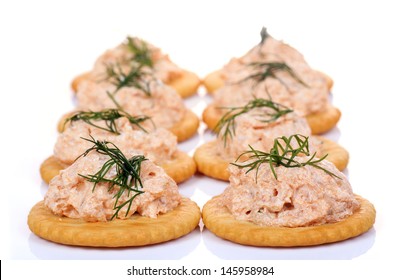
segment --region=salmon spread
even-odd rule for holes
[[[249,221],[261,226],[294,227],[303,227],[338,222],[353,214],[360,206],[354,195],[350,184],[345,176],[330,162],[323,160],[317,164],[340,178],[334,177],[323,170],[309,165],[289,168],[282,166],[274,166],[275,177],[269,164],[261,164],[256,177],[255,169],[248,173],[246,169],[231,165],[229,169],[230,173],[230,184],[222,195],[221,204],[227,207],[234,217],[238,220]],[[304,156],[294,158],[298,161],[303,162],[307,161],[310,157]]]
[[[45,205],[56,215],[82,219],[89,222],[102,222],[110,220],[114,216],[115,197],[120,189],[117,185],[111,188],[109,183],[99,182],[93,189],[93,183],[79,175],[96,174],[111,157],[93,151],[84,157],[81,157],[69,167],[63,170],[50,182],[49,187],[44,199]],[[180,204],[181,198],[176,183],[167,175],[162,168],[157,166],[147,159],[141,163],[140,177],[143,188],[139,188],[143,193],[134,198],[129,211],[127,205],[123,206],[119,212],[117,218],[123,219],[128,218],[135,213],[152,218],[156,218],[158,214],[167,212],[172,210]],[[120,206],[131,198],[134,192],[130,192],[124,191],[117,202]],[[116,176],[116,170],[113,166],[106,175],[106,178],[111,179]],[[125,152],[125,157],[129,158],[137,154],[133,149]]]
[[[181,98],[175,90],[153,79],[149,79],[147,84],[150,94],[146,94],[142,89],[131,86],[127,86],[119,88],[115,84],[105,81],[99,83],[88,80],[83,81],[79,84],[79,88],[76,94],[77,100],[77,109],[83,111],[100,111],[105,109],[122,107],[125,111],[131,115],[144,115],[149,116],[157,127],[170,128],[183,119],[183,117],[187,110]]]
[[[281,116],[275,120],[268,122],[263,121],[264,117],[271,113],[269,108],[257,108],[247,113],[240,115],[235,118],[233,137],[224,137],[227,127],[226,125],[222,127],[221,131],[218,135],[218,139],[217,143],[218,147],[218,151],[222,151],[221,156],[228,161],[234,161],[236,158],[249,149],[249,145],[257,150],[265,151],[269,151],[273,146],[275,138],[283,136],[287,137],[294,134],[298,134],[306,136],[311,135],[311,130],[305,118],[299,116],[293,112]],[[320,140],[310,137],[309,138],[309,150],[312,155],[315,152],[319,154],[320,152]],[[293,148],[297,148],[294,144]]]
[[[147,125],[146,132],[137,128],[129,122],[127,118],[123,117],[116,120],[116,127],[119,133],[117,134],[96,127],[81,120],[73,122],[65,128],[64,132],[59,135],[54,148],[54,156],[61,161],[65,163],[70,164],[93,144],[81,138],[90,138],[90,134],[93,138],[105,141],[112,142],[123,152],[133,149],[138,151],[156,164],[159,165],[170,160],[177,151],[177,137],[167,130],[162,128],[151,130],[151,124]],[[94,122],[95,125],[103,127],[104,120]]]
[[[235,106],[239,106],[244,104],[254,96],[261,98],[272,99],[276,102],[284,105],[293,109],[299,114],[304,116],[324,110],[328,104],[328,100],[329,90],[326,78],[323,74],[310,68],[300,53],[290,46],[269,36],[268,36],[263,43],[256,46],[241,58],[233,58],[222,70],[222,76],[225,81],[225,86],[215,92],[215,103],[217,107]]]
[[[155,76],[163,82],[167,83],[176,78],[182,76],[183,70],[181,69],[169,59],[168,55],[162,53],[162,50],[149,43],[137,37],[128,37],[125,41],[114,48],[106,51],[97,59],[91,73],[91,78],[95,80],[101,79],[107,71],[107,65],[116,65],[116,64],[127,67],[133,64],[144,65],[146,69],[153,71]]]

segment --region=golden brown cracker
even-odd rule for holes
[[[181,75],[174,77],[169,81],[166,84],[176,90],[177,93],[183,98],[189,97],[196,93],[198,88],[201,83],[201,81],[198,76],[194,73],[186,70],[182,70]],[[77,92],[79,84],[83,81],[92,79],[90,72],[86,72],[77,76],[72,80],[71,85],[72,90],[75,94]]]
[[[180,183],[188,179],[196,173],[197,169],[196,163],[195,163],[194,159],[187,154],[179,150],[174,157],[169,161],[161,165],[161,166],[165,171],[176,183]]]
[[[184,69],[181,76],[171,80],[166,84],[168,85],[176,90],[182,98],[186,98],[193,95],[197,92],[197,90],[201,83],[201,81],[195,73],[185,70]]]
[[[296,228],[259,226],[251,222],[236,220],[226,207],[220,205],[221,196],[216,196],[205,204],[202,211],[202,217],[205,227],[216,235],[222,238],[239,244],[255,246],[276,247],[289,247],[310,246],[336,242],[355,237],[369,230],[374,225],[376,213],[374,206],[369,201],[357,195],[356,198],[361,204],[360,209],[344,220],[334,223],[315,226],[297,227]]]
[[[321,136],[311,136],[318,139],[322,142],[321,143],[320,149],[321,155],[319,156],[325,156],[323,155],[328,154],[327,158],[325,159],[331,162],[336,166],[338,170],[343,171],[347,166],[349,162],[349,153],[347,150],[337,143],[331,140]]]
[[[55,157],[51,156],[48,158],[41,164],[40,169],[40,175],[44,182],[48,184],[51,180],[53,178],[57,175],[58,175],[60,171],[68,167],[69,165],[67,164],[62,162]]]
[[[197,148],[195,152],[193,157],[196,163],[198,171],[199,172],[209,177],[221,180],[228,181],[230,175],[228,171],[229,162],[222,158],[220,154],[221,151],[218,149],[217,140],[214,140],[203,144]]]
[[[207,126],[210,130],[215,130],[216,127],[220,119],[223,117],[224,113],[222,110],[223,109],[216,108],[218,107],[214,104],[211,104],[207,106],[202,113],[202,119],[203,121]]]
[[[330,130],[335,127],[341,117],[341,113],[339,109],[329,104],[326,109],[320,112],[306,116],[307,121],[310,127],[313,134],[321,134],[326,132]],[[217,108],[215,104],[209,104],[203,112],[202,117],[203,120],[211,130],[214,130],[219,120],[223,117],[224,113],[222,109]]]
[[[176,183],[180,183],[188,179],[195,174],[197,169],[195,161],[190,156],[185,153],[181,151],[178,151],[173,155],[172,159],[162,164],[161,166],[165,171]],[[60,171],[68,167],[69,165],[60,161],[60,160],[53,156],[49,156],[42,164],[40,168],[40,173],[42,178],[44,182],[48,184],[52,178],[59,174]]]
[[[197,148],[194,154],[194,159],[197,165],[197,168],[199,172],[209,177],[225,181],[229,181],[229,177],[230,175],[227,169],[230,163],[219,154],[222,152],[217,144],[217,140],[213,140],[204,144]],[[329,160],[331,162],[341,171],[346,168],[349,160],[349,154],[347,150],[335,142],[324,137],[316,136],[311,136],[320,140],[321,144],[320,148],[321,152],[321,156],[328,154],[326,160]]]
[[[158,218],[150,218],[135,214],[127,220],[118,219],[106,222],[88,222],[78,219],[56,216],[45,206],[43,201],[36,204],[31,210],[28,217],[28,224],[31,231],[38,236],[47,240],[58,243],[77,246],[104,247],[119,247],[142,246],[164,242],[179,238],[193,231],[198,225],[200,218],[200,210],[196,203],[186,198],[182,198],[182,203],[175,209],[167,213],[158,215]]]
[[[181,142],[190,138],[196,134],[199,126],[199,119],[196,114],[192,111],[188,109],[187,109],[185,114],[181,120],[172,127],[167,129],[170,131],[175,135],[177,136],[178,143],[179,142]]]
[[[341,113],[339,109],[329,104],[325,110],[312,114],[306,116],[306,119],[312,131],[312,134],[322,134],[334,128],[340,119],[341,115]]]
[[[222,73],[222,70],[216,70],[216,71],[209,73],[203,80],[203,84],[205,87],[208,93],[213,94],[214,94],[216,90],[224,86],[225,82],[225,80]]]
[[[74,93],[76,93],[78,90],[79,84],[84,81],[87,80],[91,80],[91,72],[84,72],[74,78],[71,83],[71,88]]]
[[[203,79],[203,84],[207,90],[207,92],[213,95],[217,90],[225,85],[225,78],[221,69],[210,73]],[[319,73],[325,78],[327,85],[328,89],[331,90],[333,86],[333,80],[329,76],[324,73],[320,71],[319,71],[314,70]]]
[[[57,126],[57,130],[60,134],[61,133],[70,125],[70,122],[66,122],[68,118],[73,116],[76,112],[77,111],[72,111],[63,115],[59,121],[58,122]]]

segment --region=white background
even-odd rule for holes
[[[398,14],[393,1],[246,1],[113,1],[3,1],[0,5],[1,137],[1,212],[2,217],[1,238],[1,260],[7,260],[8,276],[40,275],[44,279],[53,275],[47,261],[25,262],[31,259],[79,259],[148,260],[141,265],[164,265],[150,260],[180,260],[178,264],[229,265],[231,260],[245,260],[239,264],[246,264],[250,260],[270,260],[251,264],[267,264],[275,260],[308,260],[300,264],[309,270],[295,270],[299,263],[279,262],[280,274],[307,277],[321,275],[327,278],[342,274],[362,276],[377,275],[385,270],[393,270],[398,248],[398,166],[397,155],[398,107],[397,103],[399,72]],[[259,32],[262,26],[266,26],[271,35],[288,43],[302,52],[310,65],[328,74],[334,79],[333,102],[342,112],[342,118],[337,128],[328,135],[349,150],[351,158],[346,172],[355,192],[372,201],[377,209],[377,219],[373,229],[366,234],[355,239],[331,245],[298,249],[261,249],[236,245],[213,236],[210,232],[198,230],[180,240],[146,248],[114,250],[84,249],[52,244],[31,234],[26,224],[26,218],[31,207],[43,197],[46,187],[41,181],[38,170],[42,161],[51,154],[57,136],[56,125],[61,115],[74,107],[69,83],[75,75],[90,69],[94,61],[103,51],[120,43],[127,35],[138,36],[162,48],[177,64],[196,73],[201,77],[219,68],[233,56],[240,56],[259,41]],[[197,176],[180,187],[183,194],[189,196],[201,206],[212,196],[221,192],[226,184]],[[201,95],[186,101],[198,114],[210,99]],[[191,152],[205,139],[198,134],[194,139],[181,145],[181,149]],[[67,262],[89,273],[95,273],[96,262]],[[326,261],[314,263],[315,259],[350,260],[337,262]],[[112,262],[111,268],[132,262]],[[60,268],[63,264],[51,262],[51,267]],[[125,275],[125,269],[121,267],[116,275]],[[99,263],[103,277],[108,271]],[[324,267],[335,267],[326,273]],[[214,136],[206,134],[205,140]]]

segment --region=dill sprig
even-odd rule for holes
[[[269,36],[269,35],[266,28],[264,27],[263,26],[260,33],[261,39],[261,43],[260,41],[259,45],[263,45],[265,41]]]
[[[286,86],[285,82],[279,77],[277,75],[278,72],[284,72],[288,73],[291,77],[304,86],[307,87],[309,86],[301,79],[299,77],[294,71],[291,67],[289,67],[286,63],[282,62],[274,61],[276,62],[255,62],[248,64],[248,65],[253,67],[259,71],[254,74],[252,74],[238,82],[240,83],[249,80],[255,80],[257,84],[269,78],[277,79],[281,83]]]
[[[135,39],[131,37],[127,37],[127,38],[124,44],[133,55],[132,60],[140,65],[144,65],[153,68],[153,62],[151,56],[151,52],[146,42],[142,40]]]
[[[222,117],[217,124],[215,128],[217,132],[218,136],[222,133],[222,138],[224,141],[225,146],[226,144],[227,138],[235,136],[235,119],[239,116],[252,110],[256,108],[269,108],[270,110],[265,111],[260,115],[259,121],[267,123],[275,121],[282,116],[294,111],[285,106],[266,99],[253,97],[255,98],[250,101],[245,105],[241,107],[222,107],[222,109],[229,109]]]
[[[110,142],[96,140],[90,135],[91,139],[81,138],[94,144],[92,147],[88,149],[81,155],[77,158],[83,157],[92,151],[95,151],[101,154],[109,156],[110,159],[106,161],[99,171],[94,174],[85,175],[77,174],[90,182],[94,183],[92,191],[94,191],[98,183],[105,183],[109,184],[108,191],[112,191],[115,187],[119,187],[114,196],[115,200],[114,207],[115,212],[111,218],[111,220],[118,217],[119,212],[127,205],[126,217],[130,210],[134,199],[139,195],[145,193],[141,190],[143,186],[140,176],[141,166],[143,161],[148,160],[142,155],[136,155],[129,159],[127,159],[120,149]],[[128,199],[124,202],[118,205],[119,200],[126,191]],[[109,174],[114,167],[115,169],[115,176],[109,178]]]
[[[66,119],[64,126],[69,122],[73,122],[81,120],[90,125],[103,130],[108,131],[115,134],[120,134],[117,128],[116,121],[118,119],[124,117],[128,119],[130,123],[136,126],[146,133],[147,131],[139,124],[151,118],[147,116],[132,116],[126,112],[122,110],[116,109],[106,109],[101,111],[96,112],[90,111],[81,111],[77,112],[72,116]],[[100,120],[104,120],[105,124],[103,127],[92,122]]]
[[[151,96],[150,83],[153,79],[145,80],[144,77],[149,76],[153,76],[148,72],[143,70],[143,65],[131,65],[128,73],[125,73],[119,63],[114,64],[110,64],[106,65],[106,77],[105,79],[117,87],[113,93],[114,94],[122,88],[125,87],[134,87],[139,89],[143,91],[147,96]]]
[[[250,150],[243,153],[236,159],[235,163],[230,163],[240,168],[248,168],[247,173],[255,169],[256,171],[256,182],[258,175],[259,167],[265,163],[269,164],[271,170],[276,180],[278,178],[274,167],[282,166],[289,168],[302,167],[308,165],[321,170],[334,177],[341,179],[341,178],[318,164],[328,156],[327,154],[320,158],[315,158],[316,152],[310,155],[308,137],[298,134],[287,137],[283,136],[275,139],[273,146],[268,153],[254,149],[253,147],[249,145]],[[302,155],[309,156],[311,157],[305,162],[296,161],[296,157]],[[247,160],[250,163],[237,164],[237,161],[243,156],[250,156]],[[294,148],[292,142],[299,147]]]

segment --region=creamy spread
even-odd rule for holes
[[[269,36],[263,44],[255,47],[242,57],[232,59],[222,70],[222,76],[225,80],[226,85],[215,92],[215,104],[220,107],[231,106],[241,106],[247,102],[255,96],[261,98],[270,99],[270,97],[275,101],[293,109],[301,115],[307,115],[324,110],[328,103],[328,98],[329,90],[325,76],[319,72],[312,70],[299,52],[290,46]],[[274,71],[276,78],[270,76],[259,83],[253,79],[246,79],[250,76],[260,72],[259,68],[249,65],[252,63],[260,63],[263,62],[282,62],[289,66],[295,74],[303,83],[296,79],[286,71]]]
[[[110,220],[115,212],[114,208],[115,196],[120,187],[115,187],[109,191],[109,184],[103,183],[98,183],[93,191],[93,184],[77,174],[87,175],[94,174],[101,169],[104,163],[109,160],[109,156],[100,154],[96,152],[91,152],[85,157],[81,157],[73,164],[51,180],[46,194],[44,200],[45,205],[56,215],[82,219],[89,222],[104,221]],[[145,192],[137,196],[133,201],[130,211],[126,214],[128,207],[124,206],[120,211],[118,215],[120,219],[128,218],[136,212],[144,216],[155,218],[158,214],[170,211],[179,205],[181,200],[176,183],[168,176],[162,168],[155,165],[150,161],[142,161],[140,177],[143,185],[141,190]],[[119,199],[119,205],[129,200],[134,193],[129,194],[125,191]],[[133,150],[125,152],[125,157],[129,158],[137,153]],[[107,176],[111,179],[115,174],[115,168],[110,170]]]
[[[249,145],[257,150],[268,151],[273,147],[274,139],[280,137],[284,136],[288,137],[294,134],[299,134],[305,136],[311,135],[311,130],[305,118],[299,116],[293,112],[286,114],[271,122],[262,122],[265,118],[265,114],[271,111],[269,108],[258,108],[235,118],[235,131],[232,137],[227,137],[225,142],[223,136],[226,126],[223,127],[221,132],[218,135],[218,151],[221,151],[220,155],[227,160],[230,161],[234,160],[244,152],[249,150]],[[320,141],[309,136],[309,149],[312,154],[315,152],[320,154]],[[297,148],[295,145],[293,148]]]
[[[114,98],[119,105],[128,113],[133,116],[138,115],[144,115],[149,116],[157,127],[170,128],[182,119],[187,110],[180,96],[172,88],[154,80],[149,81],[151,96],[148,96],[144,91],[134,87],[123,87],[116,91],[117,87],[111,83],[105,81],[101,82],[95,82],[88,80],[80,83],[76,94],[77,100],[77,109],[84,111],[98,111],[110,108],[116,108],[116,106],[107,93],[113,93]]]
[[[160,49],[149,43],[143,40],[136,37],[131,37],[131,39],[137,46],[147,48],[151,59],[153,64],[152,70],[154,71],[156,77],[166,83],[182,75],[183,70],[181,69],[169,59],[168,55],[162,53],[161,49]],[[97,59],[92,70],[91,75],[92,79],[97,79],[103,77],[106,70],[106,66],[112,64],[118,64],[124,66],[131,64],[134,59],[134,53],[130,50],[126,43],[122,43],[114,48],[106,51]]]
[[[354,195],[350,184],[343,174],[331,163],[325,160],[317,164],[341,178],[337,178],[328,174],[323,170],[307,165],[303,167],[286,168],[282,166],[274,167],[278,180],[274,177],[268,163],[260,165],[257,178],[254,170],[247,174],[245,169],[234,166],[229,167],[230,175],[230,184],[222,195],[221,205],[226,206],[236,219],[249,221],[262,226],[299,227],[338,222],[353,214],[360,206]],[[309,157],[296,157],[298,161],[305,162]]]
[[[92,146],[93,144],[81,138],[90,138],[90,135],[96,139],[113,143],[123,152],[128,151],[132,149],[137,150],[156,164],[160,165],[171,159],[177,151],[177,137],[164,128],[160,128],[150,131],[151,127],[147,128],[148,133],[139,129],[130,123],[127,118],[121,118],[116,120],[116,124],[119,134],[106,131],[88,124],[81,120],[70,123],[58,137],[57,141],[54,148],[54,156],[64,163],[71,164],[75,159]],[[104,128],[104,121],[93,121],[94,124]]]

